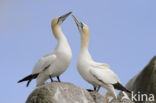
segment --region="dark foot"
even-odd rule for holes
[[[49,77],[51,81],[52,83],[53,81],[53,80],[50,74]]]
[[[61,82],[59,76],[57,76],[58,82]]]
[[[88,92],[94,92],[96,90],[86,89]]]
[[[93,88],[95,92],[97,89],[94,85]]]

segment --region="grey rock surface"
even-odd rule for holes
[[[42,86],[35,88],[35,89],[29,96],[26,102],[27,103],[106,103],[104,95],[97,92],[89,92],[85,89],[83,89],[74,85],[70,83],[66,83],[52,82],[53,83],[48,83]],[[128,101],[126,102],[121,101],[118,100],[110,102],[111,103],[132,103]]]
[[[156,56],[154,57],[153,57],[151,61],[149,63],[139,74],[134,77],[128,82],[126,86],[127,88],[128,89],[134,92],[133,93],[133,94],[137,94],[135,103],[156,103],[156,101],[151,101],[153,102],[149,101],[150,98],[151,100],[153,99],[149,97],[151,97],[150,93],[151,94],[155,95],[153,96],[156,97]],[[141,95],[143,94],[147,94],[148,97],[146,98],[147,97],[142,98]],[[138,101],[139,97],[140,99],[144,99],[143,101],[139,100],[141,101]],[[129,95],[130,99],[132,96],[133,95]],[[156,98],[154,99],[155,100],[156,100]],[[134,95],[133,96],[134,98]],[[148,102],[147,100],[148,99]]]
[[[52,82],[53,83],[48,83],[42,86],[35,88],[35,89],[29,96],[26,102],[27,103],[107,103],[109,102],[105,99],[104,95],[97,92],[89,92],[86,90],[76,86],[70,83],[66,83]],[[142,101],[138,101],[138,97],[140,96],[141,98],[141,94],[147,94],[149,100],[150,94],[153,94],[154,96],[154,100],[156,100],[156,60],[156,56],[152,58],[152,59],[149,63],[140,73],[135,76],[127,83],[126,88],[134,92],[132,93],[134,94],[138,94],[136,97],[137,101],[134,102],[137,103],[156,103],[156,101],[146,101],[147,100]],[[113,100],[108,103],[131,103],[132,103],[131,101],[122,97],[127,97],[125,96],[121,96],[123,95],[121,92],[119,96],[120,100]],[[128,94],[131,99],[132,94]]]
[[[94,101],[91,95],[85,90],[75,86],[76,85],[74,85],[70,83],[64,83],[55,82],[51,83],[48,83],[42,86],[38,87],[31,93],[26,102],[27,103],[94,103]]]

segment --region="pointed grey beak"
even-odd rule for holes
[[[72,16],[73,18],[78,28],[80,28],[78,27],[82,24],[81,23],[73,14]]]
[[[69,13],[63,15],[58,18],[58,22],[56,23],[60,22],[64,23],[62,22],[73,12],[69,12]]]
[[[72,16],[80,32],[81,31],[83,30],[83,23],[78,20],[73,14]]]

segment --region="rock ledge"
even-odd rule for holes
[[[82,88],[76,86],[70,83],[66,83],[52,82],[53,83],[48,83],[42,86],[35,88],[31,94],[29,96],[26,102],[27,103],[106,103],[105,98],[104,100],[104,95],[97,92],[89,92],[86,90]],[[126,102],[125,102],[125,99],[123,102],[115,101],[110,102],[110,103],[132,103],[128,101]]]

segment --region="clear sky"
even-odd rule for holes
[[[110,64],[112,70],[117,73],[121,80],[124,85],[146,65],[149,61],[156,53],[156,0],[76,0],[9,0],[0,0],[0,66],[1,70],[0,81],[1,81],[0,90],[1,103],[24,103],[31,92],[35,87],[36,81],[31,82],[28,88],[25,87],[26,83],[17,84],[18,80],[30,74],[34,65],[40,57],[44,55],[54,49],[57,43],[51,32],[51,21],[54,17],[59,16],[73,10],[73,13],[77,18],[85,23],[89,26],[90,30],[90,39],[89,50],[94,60]],[[78,56],[80,45],[80,36],[76,26],[71,16],[62,24],[63,31],[69,41],[70,45],[72,49],[73,56],[71,64],[65,73],[61,77],[62,82],[71,82],[80,87],[85,88],[92,88],[92,86],[83,80],[77,71],[76,67],[76,63]]]

